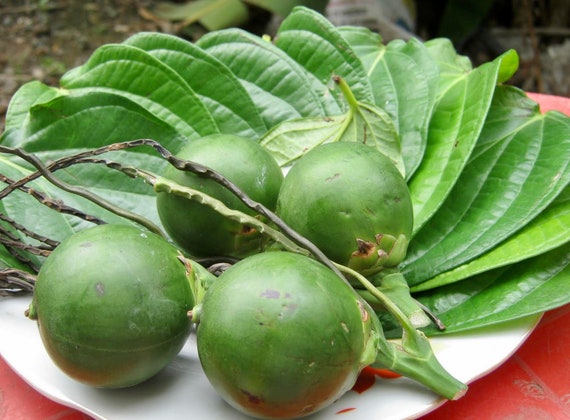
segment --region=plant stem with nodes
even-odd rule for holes
[[[0,200],[10,192],[24,184],[42,176],[48,181],[57,187],[63,190],[82,197],[117,215],[136,222],[145,227],[150,231],[162,236],[164,235],[160,228],[147,219],[137,214],[116,206],[93,193],[85,189],[67,183],[56,178],[52,173],[55,169],[60,169],[75,162],[69,160],[72,156],[69,156],[57,164],[47,166],[36,156],[26,152],[20,148],[13,148],[0,146],[0,152],[10,153],[20,157],[35,167],[38,171],[31,175],[20,180],[0,193]],[[95,218],[91,221],[98,222],[98,219]]]
[[[34,275],[18,269],[7,268],[5,269],[0,269],[0,296],[15,296],[32,292],[35,282],[35,277]]]
[[[66,205],[60,200],[54,200],[41,192],[29,187],[25,185],[20,185],[22,181],[27,179],[27,177],[21,179],[17,181],[11,179],[0,173],[0,180],[8,185],[4,190],[0,191],[0,194],[7,192],[11,192],[17,189],[29,195],[47,207],[60,213],[67,214],[78,217],[90,222],[97,224],[104,224],[105,222],[98,218]],[[2,195],[1,199],[7,195],[7,193]],[[38,171],[33,174],[39,173]]]

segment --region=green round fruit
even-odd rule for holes
[[[157,205],[159,216],[166,231],[179,246],[191,255],[199,257],[218,256],[242,257],[259,251],[261,247],[261,233],[223,216],[206,205],[166,192],[160,192],[157,197]],[[239,187],[247,196],[274,211],[283,176],[279,166],[273,157],[255,141],[234,135],[219,134],[210,136],[191,142],[178,153],[177,157],[201,164],[217,171]],[[223,202],[227,207],[252,215],[257,214],[247,207],[231,192],[213,180],[204,178],[194,174],[168,167],[164,174],[165,177],[181,185],[201,191]]]
[[[284,179],[277,203],[277,214],[292,228],[311,241],[335,262],[349,266],[368,275],[385,267],[394,267],[403,260],[412,234],[413,222],[413,209],[410,194],[404,179],[390,159],[372,147],[361,143],[347,142],[338,142],[318,146],[299,159]]]
[[[332,403],[353,386],[361,369],[375,360],[376,345],[373,320],[352,288],[323,265],[305,256],[283,251],[273,251],[251,256],[237,263],[222,274],[205,295],[197,336],[198,353],[206,376],[223,399],[242,412],[259,418],[296,418],[316,412]]]
[[[190,332],[191,322],[187,315],[194,303],[185,265],[177,249],[159,236],[142,229],[124,225],[102,225],[81,231],[64,240],[46,260],[37,277],[32,303],[29,310],[29,317],[37,320],[42,341],[50,357],[63,372],[81,382],[97,387],[114,388],[131,386],[149,378],[166,366],[181,350]]]

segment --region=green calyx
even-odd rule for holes
[[[393,268],[398,266],[405,258],[409,240],[404,234],[400,234],[397,238],[392,235],[386,234],[377,234],[373,242],[356,238],[357,248],[350,256],[347,266],[365,275],[370,275],[387,268]]]

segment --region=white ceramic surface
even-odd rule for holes
[[[52,363],[44,349],[35,323],[24,316],[30,297],[13,298],[0,298],[0,354],[19,375],[34,388],[51,399],[79,410],[98,419],[115,420],[174,420],[191,418],[205,420],[247,419],[222,401],[208,382],[201,369],[197,355],[194,334],[190,339],[178,357],[162,372],[147,382],[131,388],[119,390],[106,390],[94,389],[76,382],[65,375]],[[525,340],[541,317],[533,316],[527,318],[465,333],[432,338],[432,346],[443,366],[458,379],[468,383],[490,372],[508,358]],[[341,420],[397,420],[415,418],[436,408],[444,401],[429,390],[406,378],[392,379],[378,379],[374,386],[361,394],[351,391],[330,407],[308,418],[312,420],[337,418]]]

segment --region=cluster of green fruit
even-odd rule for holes
[[[97,387],[124,387],[138,384],[159,372],[181,351],[195,323],[200,361],[211,384],[228,403],[250,415],[267,418],[289,418],[307,415],[331,404],[352,387],[362,369],[378,360],[383,336],[378,316],[344,277],[312,257],[287,250],[255,228],[230,219],[205,204],[172,192],[159,192],[156,203],[163,226],[174,243],[138,227],[109,224],[83,230],[68,238],[49,256],[40,270],[28,316],[37,320],[43,342],[51,358],[68,376]],[[291,228],[317,246],[335,264],[370,275],[397,266],[404,256],[412,230],[412,207],[407,185],[393,163],[373,147],[356,142],[340,142],[318,146],[299,159],[285,176],[273,157],[255,141],[232,135],[212,135],[193,142],[177,154],[179,158],[209,167],[235,184],[243,194],[276,214]],[[222,202],[228,208],[263,219],[261,215],[244,205],[241,199],[213,180],[169,166],[163,176],[181,187],[198,190]],[[221,256],[238,261],[217,277],[204,268],[201,259]]]

